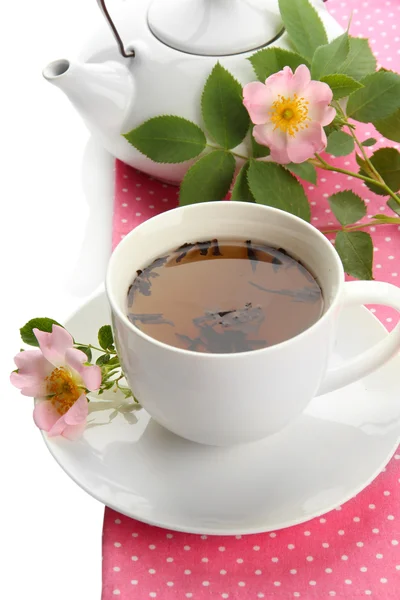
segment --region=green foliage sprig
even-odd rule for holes
[[[361,142],[356,135],[354,121],[373,124],[382,135],[396,142],[400,141],[400,75],[384,69],[377,70],[376,60],[366,39],[351,37],[347,31],[330,43],[318,13],[308,0],[279,0],[280,11],[291,50],[272,47],[260,50],[248,58],[257,78],[262,81],[287,66],[294,70],[303,63],[311,70],[312,78],[327,83],[333,91],[332,105],[336,110],[336,118],[325,130],[328,141],[326,153],[335,157],[348,155],[355,152],[359,170],[354,172],[336,167],[319,154],[302,164],[279,165],[268,160],[269,149],[256,143],[253,137],[249,116],[243,104],[242,85],[218,62],[206,81],[201,98],[202,127],[178,116],[165,115],[152,118],[125,135],[128,141],[151,160],[161,163],[179,163],[194,159],[181,184],[180,205],[225,199],[230,190],[232,200],[258,203],[282,209],[310,221],[310,205],[299,179],[317,185],[317,170],[325,170],[340,173],[363,180],[371,191],[386,197],[389,208],[400,216],[400,154],[395,148],[382,148],[369,155],[366,150],[377,143],[373,137]],[[374,225],[400,223],[400,218],[375,215],[368,223],[358,223],[366,214],[365,201],[348,189],[329,198],[331,209],[342,228],[326,231],[337,235],[335,245],[347,273],[357,278],[371,279],[373,262],[372,241],[368,232],[360,231]]]
[[[74,347],[85,353],[87,357],[86,365],[95,364],[100,367],[102,376],[101,385],[96,394],[101,395],[107,390],[116,391],[120,390],[126,399],[132,398],[134,403],[138,405],[138,400],[134,397],[130,388],[124,385],[125,378],[115,346],[112,330],[110,325],[103,325],[98,332],[98,342],[99,346],[74,341]],[[39,343],[33,331],[35,328],[48,333],[52,332],[52,328],[53,324],[64,327],[54,320],[49,318],[34,318],[27,322],[20,330],[21,340],[28,345],[38,347]],[[93,360],[93,350],[97,355],[96,361]]]

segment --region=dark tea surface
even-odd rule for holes
[[[214,353],[231,353],[248,351],[270,346],[291,338],[305,330],[318,320],[323,310],[323,299],[321,290],[316,280],[300,262],[290,256],[282,249],[276,249],[265,244],[250,241],[220,240],[211,240],[194,243],[187,243],[155,260],[143,270],[139,270],[128,292],[128,318],[138,328],[153,338],[169,345],[192,351]]]

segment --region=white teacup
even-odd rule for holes
[[[106,285],[118,352],[130,387],[142,405],[158,423],[176,434],[196,442],[215,445],[227,445],[253,441],[277,432],[302,412],[314,396],[329,392],[360,379],[389,360],[400,347],[400,326],[374,347],[339,368],[327,370],[330,355],[334,344],[339,312],[342,306],[350,304],[383,304],[400,310],[400,289],[390,284],[375,281],[345,282],[341,261],[331,243],[316,229],[299,218],[277,209],[249,203],[229,202],[209,202],[171,210],[149,220],[130,232],[120,243],[110,259]],[[127,318],[127,291],[138,269],[142,269],[158,257],[186,242],[212,238],[252,240],[283,248],[306,265],[317,278],[324,295],[324,313],[317,322],[299,335],[273,346],[242,353],[226,354],[199,353],[169,346],[150,337],[134,326]]]

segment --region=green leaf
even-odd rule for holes
[[[373,122],[386,117],[390,115],[400,107],[400,77],[397,73],[380,71],[367,76],[360,82],[365,86],[354,92],[349,98],[347,105],[347,115],[356,120],[366,123]]]
[[[109,360],[107,364],[108,367],[113,366],[120,366],[120,360],[118,356],[115,356]]]
[[[246,162],[241,169],[237,176],[233,189],[232,188],[231,200],[236,201],[255,202],[255,200],[251,193],[248,183],[247,174],[249,166],[249,162]]]
[[[377,141],[375,138],[370,138],[372,137],[368,138],[362,142],[361,141],[361,145],[365,147],[369,147],[374,145],[378,142]]]
[[[337,157],[341,156],[345,156],[351,153],[354,149],[354,141],[352,137],[348,134],[342,131],[333,131],[328,138],[328,143],[325,151],[329,154]]]
[[[105,365],[105,364],[109,363],[110,359],[110,355],[108,354],[103,354],[98,357],[96,361],[96,365],[101,366]]]
[[[262,158],[270,155],[270,149],[266,146],[262,145],[257,142],[252,133],[251,137],[252,153],[254,158]]]
[[[152,118],[145,122],[135,129],[124,135],[128,142],[149,158],[158,163],[179,163],[196,157],[206,148],[206,139],[202,130],[195,124],[190,121],[178,116],[165,115]]]
[[[371,236],[365,232],[346,232],[342,231],[337,233],[335,243],[335,247],[342,261],[344,269],[347,274],[359,279],[368,280],[373,279],[372,273],[373,253],[373,246]]]
[[[355,223],[361,219],[366,215],[367,209],[366,205],[362,198],[350,190],[345,190],[332,195],[327,199],[333,212],[337,220],[344,226]]]
[[[292,70],[294,72],[296,68],[302,64],[305,64],[308,68],[310,64],[304,57],[297,53],[280,48],[267,48],[259,51],[248,58],[252,65],[258,79],[264,83],[269,76],[276,73],[281,70],[286,66],[289,66]]]
[[[355,156],[357,164],[362,168],[366,168],[365,167],[367,164],[365,160],[359,155],[356,152]]]
[[[321,78],[321,81],[327,83],[332,90],[334,100],[350,96],[354,92],[358,89],[362,88],[364,86],[354,79],[344,74],[331,74],[325,76]]]
[[[181,184],[180,193],[180,206],[216,200],[220,200],[224,199],[228,192],[233,179],[236,164],[232,154],[221,150],[216,150],[198,160],[187,172]]]
[[[119,361],[118,360],[118,364],[114,364],[113,359],[108,360],[108,358],[106,357],[104,358],[99,361],[103,363],[103,370],[104,374],[109,375],[110,373],[114,373],[117,372],[120,367]],[[109,355],[109,353],[106,354]]]
[[[400,215],[400,203],[397,203],[393,198],[389,198],[389,199],[387,202],[387,206],[397,214]],[[400,197],[399,198],[400,200]]]
[[[319,46],[326,45],[328,41],[327,35],[321,20],[315,8],[306,0],[279,0],[279,7],[282,19],[286,30],[292,43],[298,52],[308,59],[311,60],[315,51]]]
[[[290,163],[285,165],[288,170],[295,175],[306,181],[316,184],[317,180],[317,175],[315,167],[311,164],[307,162],[297,164],[295,163]]]
[[[227,149],[233,148],[240,144],[246,135],[249,128],[250,122],[249,114],[243,103],[243,96],[242,87],[238,81],[218,62],[213,69],[205,85],[203,92],[201,101],[203,118],[207,129],[209,133],[218,144]]]
[[[91,362],[92,358],[92,354],[91,349],[87,346],[76,346],[77,349],[85,353],[89,362]]]
[[[109,349],[109,348],[113,343],[114,342],[112,330],[110,325],[104,325],[99,329],[98,334],[98,340],[101,347],[105,350]]]
[[[376,150],[370,158],[372,164],[392,191],[397,192],[400,188],[400,153],[395,148],[382,148],[377,150]],[[388,194],[385,190],[369,182],[365,182],[369,189],[378,195],[387,196]],[[369,172],[361,168],[360,173],[365,175]]]
[[[397,111],[385,118],[373,122],[376,129],[385,137],[396,142],[400,142],[400,107]]]
[[[359,155],[356,152],[355,156],[357,164],[361,167],[360,168],[364,170],[364,171],[368,171],[368,176],[372,175],[371,174],[369,171],[369,167],[367,162]]]
[[[133,393],[132,393],[131,389],[125,386],[119,385],[118,388],[124,395],[126,399],[133,397]],[[132,410],[133,407],[126,407],[125,411],[126,410]]]
[[[319,79],[324,76],[338,72],[337,69],[338,64],[342,64],[346,59],[350,51],[349,38],[347,31],[328,44],[321,46],[316,50],[312,60],[311,71],[312,79]]]
[[[337,72],[351,77],[356,80],[360,80],[371,73],[375,72],[376,68],[376,59],[369,45],[368,39],[364,38],[358,38],[350,37],[349,40],[350,51],[345,61],[340,65],[338,65]]]
[[[107,390],[111,389],[114,385],[115,382],[113,381],[107,381],[109,382],[104,382],[102,385],[103,390]]]
[[[277,164],[258,161],[252,161],[249,168],[248,175],[249,186],[252,193],[258,203],[277,208],[293,214],[310,222],[310,207],[302,185],[298,182],[296,178],[284,168]]]
[[[397,217],[390,217],[384,214],[377,214],[373,216],[373,219],[382,222],[380,223],[395,224],[400,225],[400,219]],[[400,209],[400,204],[399,207]]]
[[[25,343],[29,345],[38,347],[39,344],[33,332],[35,328],[41,331],[51,333],[53,324],[63,327],[60,323],[52,319],[48,318],[34,318],[27,322],[20,330],[21,339]]]
[[[337,117],[335,117],[333,121],[328,125],[324,127],[325,132],[328,138],[333,131],[339,131],[342,129],[343,125],[344,124],[340,121],[342,120]]]
[[[102,381],[103,383],[109,380],[115,375],[120,372],[118,368],[110,370],[107,369],[108,365],[106,364],[107,365],[102,365]]]

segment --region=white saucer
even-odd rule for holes
[[[207,447],[184,440],[168,432],[152,420],[144,410],[123,415],[109,410],[93,413],[88,420],[94,420],[80,441],[72,442],[62,439],[45,440],[51,453],[68,475],[87,492],[106,505],[126,515],[148,523],[171,529],[194,533],[228,535],[270,531],[300,523],[329,511],[353,497],[376,477],[395,451],[400,437],[400,408],[398,378],[400,357],[396,357],[378,372],[345,389],[313,400],[305,413],[282,432],[260,442],[233,448]],[[338,340],[333,361],[338,364],[348,357],[371,346],[386,335],[384,328],[372,314],[362,307],[347,308],[341,315]],[[111,321],[105,295],[100,294],[81,308],[65,325],[75,338],[85,342],[95,343],[98,327]],[[242,408],[246,411],[246,397]]]

